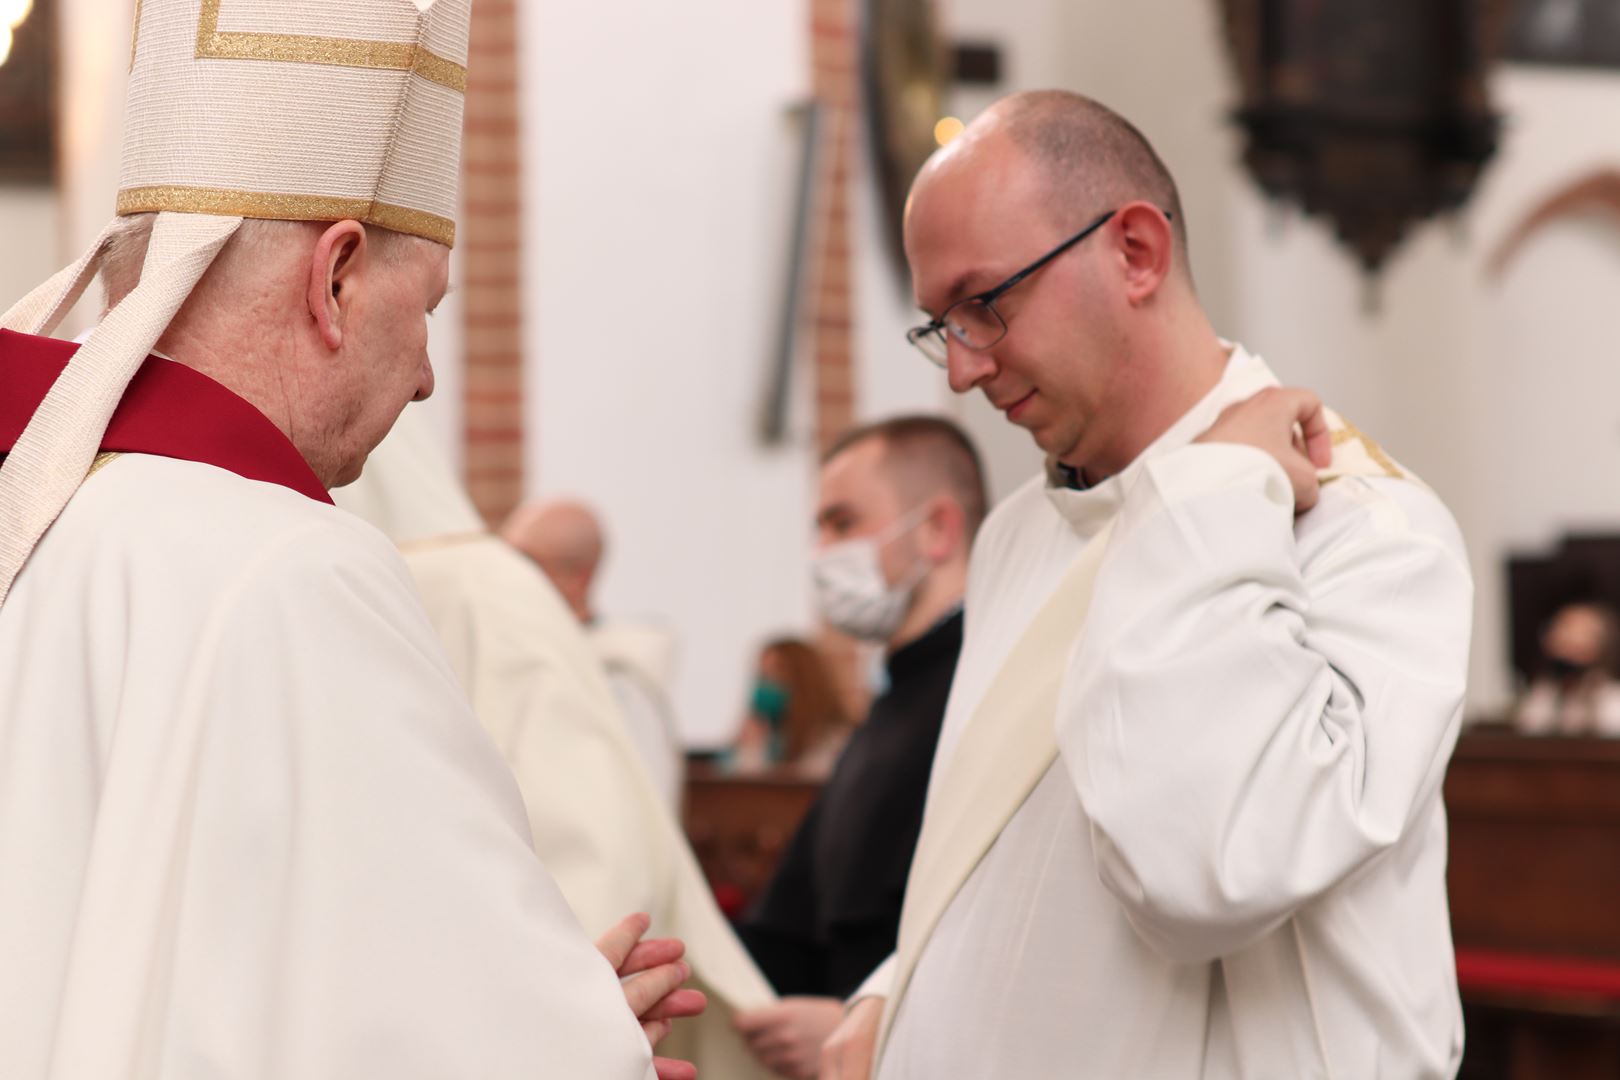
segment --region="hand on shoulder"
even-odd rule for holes
[[[1307,511],[1316,504],[1319,494],[1318,469],[1327,467],[1332,457],[1332,442],[1323,405],[1317,395],[1303,388],[1271,387],[1226,408],[1210,428],[1193,441],[1203,443],[1229,443],[1252,446],[1268,454],[1283,468],[1293,488],[1296,514]]]

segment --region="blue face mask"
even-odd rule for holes
[[[778,725],[786,713],[789,695],[787,689],[776,681],[766,678],[759,678],[756,682],[752,693],[751,704],[752,711],[767,720],[774,726]]]

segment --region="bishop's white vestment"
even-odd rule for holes
[[[412,410],[372,455],[361,481],[336,493],[339,502],[379,526],[401,547],[428,615],[477,714],[517,778],[537,851],[588,932],[598,935],[631,911],[652,916],[652,936],[676,936],[685,941],[694,985],[710,994],[710,1009],[700,1018],[680,1021],[660,1052],[694,1060],[707,1080],[764,1076],[729,1023],[731,1011],[769,1003],[775,996],[720,912],[677,822],[643,765],[587,634],[544,574],[529,559],[487,531]]]
[[[331,505],[291,445],[253,408],[194,372],[150,359],[108,429],[106,447],[164,446],[111,459],[85,482],[24,566],[0,615],[0,1075],[12,1080],[310,1080],[576,1077],[651,1078],[651,1052],[609,965],[594,949],[531,847],[522,801],[505,765],[470,711],[398,554],[378,531]],[[38,352],[56,360],[38,388],[41,394],[72,346],[0,331],[0,453],[35,406],[21,401],[22,363]],[[268,451],[289,480],[250,479],[218,465],[157,454],[188,438],[248,467]],[[161,411],[144,432],[132,403],[151,399],[154,366],[204,396]]]
[[[883,1080],[949,1077],[1090,1080],[1412,1080],[1453,1076],[1461,1057],[1462,1029],[1445,897],[1446,828],[1440,786],[1462,713],[1472,589],[1461,537],[1441,501],[1335,417],[1335,449],[1374,465],[1325,483],[1317,507],[1295,519],[1290,483],[1272,458],[1247,446],[1190,444],[1229,405],[1276,381],[1259,360],[1236,347],[1221,383],[1123,473],[1086,491],[1031,482],[998,508],[981,532],[971,563],[964,648],[941,736],[898,952],[861,991],[891,996],[876,1076]],[[992,799],[960,797],[953,770],[993,791],[1018,710],[997,708],[1039,678],[998,685],[999,672],[1034,621],[1066,618],[1084,627],[1051,644],[1050,695],[1028,738],[1051,746],[990,828],[980,854],[959,850]],[[1067,603],[1079,613],[1045,606],[1060,587]]]

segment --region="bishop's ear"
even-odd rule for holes
[[[343,335],[353,298],[366,243],[366,231],[358,221],[344,220],[331,225],[321,235],[310,255],[307,305],[323,342],[329,349],[336,350],[343,344]]]

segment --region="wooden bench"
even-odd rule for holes
[[[1468,1026],[1468,1047],[1461,1076],[1465,1080],[1613,1080],[1620,1078],[1620,742],[1596,739],[1524,738],[1500,731],[1475,730],[1460,740],[1444,785],[1450,828],[1449,890],[1459,978]]]

